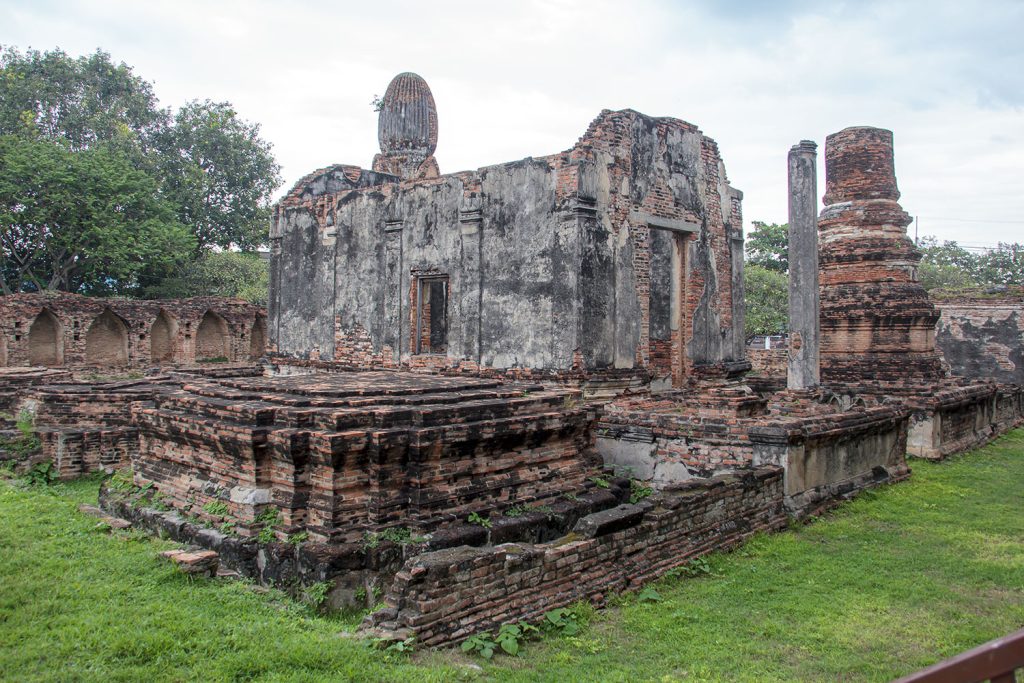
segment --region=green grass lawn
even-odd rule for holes
[[[348,636],[359,620],[321,617],[276,592],[259,591],[240,581],[187,579],[156,558],[157,552],[172,545],[134,533],[107,534],[76,509],[77,503],[95,501],[96,478],[39,489],[0,482],[0,677],[4,680],[162,681],[166,680],[367,681],[535,680],[554,681],[885,681],[1024,626],[1024,429],[985,448],[940,464],[915,461],[912,481],[868,493],[808,526],[756,539],[735,552],[710,557],[711,576],[656,582],[657,603],[623,597],[614,608],[591,614],[589,627],[574,637],[551,637],[527,645],[518,657],[496,655],[491,663],[450,650],[405,656],[381,653]]]

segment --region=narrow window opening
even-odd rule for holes
[[[448,341],[448,316],[449,276],[433,276],[417,278],[417,293],[415,354],[446,354]]]

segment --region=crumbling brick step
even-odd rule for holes
[[[213,577],[217,575],[219,566],[219,554],[209,550],[169,550],[161,552],[160,556],[172,562],[181,572],[192,575],[205,575]]]
[[[85,504],[81,504],[78,508],[80,512],[98,518],[101,522],[107,524],[112,529],[125,529],[131,527],[131,523],[126,520],[106,514],[99,508],[95,506]]]

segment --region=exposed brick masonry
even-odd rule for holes
[[[238,362],[258,359],[265,353],[266,317],[262,308],[241,300],[207,297],[173,300],[100,299],[65,293],[36,293],[0,296],[0,363],[8,366],[91,367],[105,370],[185,364],[212,359]]]

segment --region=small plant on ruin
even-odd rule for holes
[[[507,517],[513,518],[520,517],[527,512],[527,508],[521,504],[517,504],[505,510],[502,514]]]
[[[0,479],[9,479],[14,475],[16,464],[14,460],[6,460],[1,462],[0,463]]]
[[[563,493],[563,498],[572,502],[580,502],[580,499],[578,495],[574,493]]]
[[[643,483],[636,479],[632,479],[630,485],[630,503],[635,504],[648,497],[653,494],[653,488],[643,485]]]
[[[280,512],[277,508],[269,507],[259,513],[254,519],[255,523],[267,526],[275,526],[281,522]]]
[[[324,604],[332,586],[331,582],[325,581],[321,581],[312,584],[306,588],[305,593],[306,599],[311,606],[318,609]]]
[[[654,603],[661,602],[663,599],[659,592],[650,586],[647,586],[640,591],[637,595],[638,602],[647,602]]]
[[[376,94],[375,94],[371,100],[370,104],[374,112],[378,112],[382,111],[384,104],[383,98]]]
[[[685,564],[669,571],[664,575],[668,578],[675,578],[680,577],[693,578],[701,576],[709,576],[713,574],[712,567],[705,557],[697,557]]]
[[[217,516],[221,517],[227,515],[229,511],[228,505],[221,501],[212,501],[205,504],[202,509],[207,513],[213,516]]]
[[[196,359],[196,363],[225,363],[230,360],[225,356],[215,356],[217,357],[201,358]]]
[[[131,491],[134,487],[134,483],[132,473],[129,468],[123,468],[115,472],[109,479],[109,486],[118,491]]]
[[[399,544],[404,544],[409,542],[411,538],[411,530],[405,527],[392,527],[382,530],[380,533],[380,539]]]
[[[633,466],[623,465],[615,465],[613,469],[615,476],[623,477],[633,479],[634,470]]]
[[[517,655],[521,648],[521,643],[532,638],[539,637],[541,631],[536,627],[525,622],[521,622],[517,624],[503,624],[499,629],[494,639],[498,646],[506,653],[513,656]]]
[[[34,465],[26,474],[25,479],[30,486],[48,486],[58,478],[58,474],[51,462],[45,462]]]
[[[483,632],[472,636],[464,641],[460,646],[462,651],[466,653],[474,653],[478,654],[486,659],[491,659],[497,647],[497,644],[491,634],[487,632]]]
[[[374,648],[384,651],[385,654],[390,656],[397,655],[407,655],[414,651],[415,647],[415,634],[407,638],[400,640],[385,638],[376,638],[372,639],[371,643]]]
[[[365,606],[366,601],[367,597],[367,592],[365,588],[361,586],[355,590],[354,595],[354,599],[361,605]]]
[[[274,541],[276,538],[274,527],[281,523],[281,518],[279,510],[274,507],[267,507],[254,518],[254,522],[262,526],[257,536],[258,542],[264,545]]]
[[[306,531],[302,531],[290,534],[289,534],[287,538],[287,542],[294,545],[299,545],[305,542],[309,539],[309,533]]]
[[[490,529],[493,525],[491,520],[487,517],[486,518],[475,512],[471,512],[467,521],[471,524],[475,524],[480,526],[485,529]]]
[[[556,633],[560,635],[571,636],[576,634],[582,629],[582,617],[577,609],[564,607],[552,610],[544,614],[541,624],[541,629],[550,633]]]
[[[34,432],[34,415],[30,411],[22,410],[18,415],[15,426],[20,434],[14,438],[0,438],[0,449],[4,450],[15,455],[17,459],[21,459],[39,450],[41,446],[41,442]]]
[[[539,513],[544,514],[549,521],[554,517],[554,509],[549,505],[544,504],[540,505],[537,505],[530,508],[530,511]]]
[[[590,481],[594,483],[598,488],[606,489],[610,488],[610,483],[608,479],[601,477],[596,476],[590,478]]]
[[[372,549],[378,547],[381,541],[388,541],[396,544],[403,545],[410,543],[420,543],[426,540],[419,536],[413,537],[411,530],[405,527],[393,527],[377,532],[365,532],[362,540],[362,544],[365,549]]]

